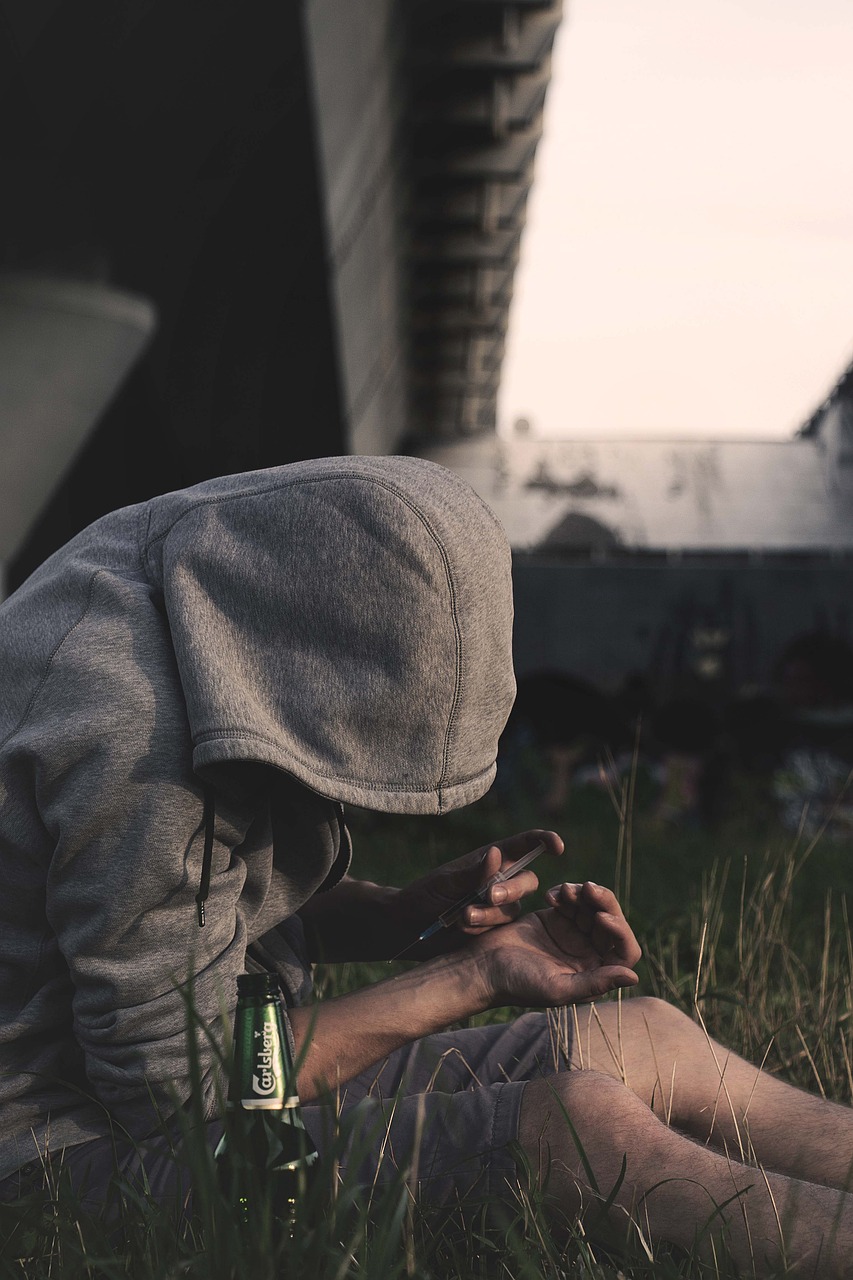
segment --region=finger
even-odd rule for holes
[[[466,909],[465,917],[470,924],[470,911],[499,907],[514,904],[539,888],[539,879],[533,870],[525,869],[516,876],[492,885],[485,891],[483,902],[475,904],[473,908]],[[499,871],[506,871],[512,867],[514,859],[507,860],[505,856],[507,844],[522,837],[512,837],[507,841],[503,841],[486,847],[481,854],[478,869],[480,875],[486,883]],[[478,921],[486,922],[487,917],[479,916]]]
[[[481,879],[484,882],[500,871],[502,865],[503,859],[500,847],[496,844],[491,844],[484,849],[478,868]]]
[[[539,829],[531,829],[506,838],[495,843],[502,853],[505,866],[518,859],[539,843],[543,843],[545,847],[545,854],[556,857],[560,856],[564,851],[564,843],[562,839],[556,832]]]
[[[480,886],[484,886],[503,868],[511,867],[512,861],[506,862],[502,847],[507,842],[499,842],[482,848],[467,856],[447,879],[442,890],[450,896],[469,894]],[[485,892],[484,901],[466,908],[460,923],[473,923],[470,912],[477,909],[495,909],[516,903],[526,895],[535,891],[539,886],[538,878],[532,870],[526,869],[510,879],[490,886]],[[480,916],[475,922],[481,926],[507,922],[513,915]]]
[[[616,915],[625,916],[613,891],[606,887],[591,881],[585,881],[582,887],[582,893],[584,898],[597,909]]]
[[[595,916],[595,908],[588,903],[583,895],[583,885],[565,883],[548,891],[547,898],[550,904],[565,918],[573,923],[581,932],[589,934],[592,930]]]
[[[518,918],[521,910],[518,900],[492,906],[488,905],[473,904],[466,907],[457,925],[465,932],[475,931],[479,932],[508,923]]]
[[[518,903],[510,903],[497,907],[489,907],[471,906],[467,908],[460,923],[463,932],[479,933],[509,923],[518,917],[521,909]]]
[[[480,847],[445,868],[442,882],[438,888],[441,895],[451,899],[462,897],[474,891],[499,871],[502,863],[502,855],[496,844]],[[438,877],[442,874],[439,870]]]
[[[485,905],[497,905],[519,901],[528,894],[538,889],[540,880],[532,870],[525,870],[511,880],[491,886],[487,893]]]
[[[620,966],[603,966],[597,969],[573,975],[571,1002],[576,1003],[597,999],[614,990],[635,987],[639,981],[638,975],[633,970]]]
[[[549,903],[579,934],[587,936],[590,945],[601,958],[612,956],[627,965],[635,965],[642,956],[642,951],[627,921],[621,912],[613,913],[596,910],[590,905],[585,886],[566,884],[551,888],[546,896]]]
[[[564,909],[568,907],[575,908],[579,904],[583,885],[571,883],[563,883],[551,887],[546,891],[546,896],[551,904],[559,909]]]
[[[642,955],[642,951],[630,927],[624,917],[601,912],[595,918],[592,934],[592,941],[599,954],[604,957],[614,952],[625,964],[633,966],[638,963]]]

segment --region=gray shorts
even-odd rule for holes
[[[461,1197],[489,1200],[502,1197],[517,1174],[512,1144],[517,1140],[521,1100],[526,1081],[568,1069],[566,1035],[555,1036],[553,1021],[547,1014],[529,1013],[511,1022],[437,1034],[411,1044],[341,1088],[339,1126],[346,1140],[343,1164],[349,1178],[366,1187],[389,1185],[404,1175],[422,1203],[451,1204]],[[321,1154],[331,1146],[331,1126],[336,1120],[333,1106],[303,1106],[305,1123]]]
[[[378,1191],[405,1178],[423,1204],[451,1206],[463,1198],[481,1201],[504,1199],[517,1174],[512,1144],[516,1141],[524,1083],[569,1068],[564,1019],[558,1036],[551,1015],[530,1012],[511,1022],[436,1034],[402,1048],[343,1086],[331,1102],[303,1106],[304,1122],[322,1158],[338,1157],[348,1184]],[[148,1194],[165,1206],[188,1205],[190,1194],[189,1175],[172,1142],[164,1135],[121,1151],[110,1138],[98,1139],[63,1152],[63,1166],[89,1209],[101,1209],[117,1168],[123,1180],[144,1182]],[[0,1199],[10,1199],[31,1189],[42,1172],[36,1163],[0,1184]],[[208,1124],[205,1137],[213,1148],[222,1134],[221,1122]]]

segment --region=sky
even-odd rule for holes
[[[555,43],[552,72],[514,289],[498,411],[499,433],[510,434],[518,417],[528,419],[531,434],[544,438],[788,438],[823,399],[853,354],[853,0],[568,0]]]

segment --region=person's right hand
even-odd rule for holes
[[[461,899],[475,891],[499,871],[508,867],[536,844],[542,842],[548,855],[556,857],[563,853],[563,841],[556,833],[537,829],[523,832],[494,842],[436,868],[399,890],[391,904],[394,922],[403,941],[416,939],[418,934]],[[523,898],[538,889],[539,881],[532,869],[526,869],[505,883],[493,886],[483,902],[470,905],[455,923],[421,944],[411,942],[405,951],[404,959],[419,960],[456,950],[465,945],[467,938],[504,925],[518,916]]]
[[[634,986],[639,980],[633,969],[643,954],[612,890],[588,881],[583,884],[561,884],[548,891],[549,908],[524,916],[498,930],[481,935],[470,946],[477,951],[492,1007],[513,1004],[536,1007],[553,1007],[590,1001],[616,988]]]

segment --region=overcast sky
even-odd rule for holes
[[[538,436],[787,437],[816,406],[853,354],[853,0],[568,0],[557,42],[512,308],[499,411],[501,431],[524,415]]]

